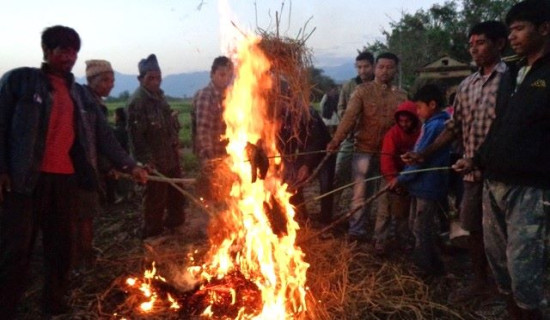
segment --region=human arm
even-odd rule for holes
[[[400,170],[397,162],[400,161],[395,142],[392,133],[395,127],[392,127],[385,135],[382,142],[382,147],[380,157],[380,170],[385,179],[389,182],[394,178],[398,176]]]
[[[196,122],[196,134],[195,139],[197,155],[203,161],[211,159],[214,155],[213,146],[211,139],[212,132],[212,116],[214,109],[218,105],[213,105],[212,97],[204,90],[200,90],[197,94],[194,100],[194,104],[193,109],[195,110]]]
[[[362,88],[358,87],[353,93],[350,100],[346,110],[336,131],[333,138],[327,146],[327,150],[331,152],[336,151],[341,142],[345,139],[346,136],[352,129],[355,126],[357,117],[361,114],[364,102],[364,100],[369,93]]]
[[[9,77],[11,73],[7,73],[0,80],[0,202],[3,201],[4,192],[8,192],[11,191],[11,179],[8,168],[8,134],[10,127],[11,120],[15,103],[15,96],[11,91],[11,87],[9,81]]]
[[[131,99],[127,107],[128,121],[127,125],[128,127],[128,135],[129,139],[135,159],[144,164],[149,164],[153,159],[152,153],[148,145],[148,141],[147,137],[149,129],[149,122],[147,118],[147,113],[142,99]]]
[[[344,84],[341,90],[337,107],[337,111],[340,119],[341,118],[342,118],[346,109],[350,95],[351,95],[352,86],[352,82],[351,81]]]
[[[427,145],[423,151],[413,152],[415,151],[408,152],[402,155],[401,158],[406,165],[412,165],[422,163],[428,158],[432,156],[436,152],[450,143],[455,140],[456,135],[455,135],[454,131],[446,127],[441,134],[437,136],[433,143]]]

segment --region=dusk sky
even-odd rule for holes
[[[84,61],[90,59],[105,59],[111,62],[116,71],[127,74],[137,74],[137,62],[152,53],[157,55],[163,74],[169,74],[208,70],[213,59],[217,56],[225,53],[222,43],[227,43],[227,37],[221,33],[236,32],[228,21],[235,21],[240,30],[253,31],[258,27],[269,30],[274,30],[276,11],[281,11],[281,5],[284,1],[280,28],[281,34],[294,38],[311,17],[306,27],[306,33],[316,29],[306,43],[313,51],[315,65],[320,67],[340,64],[355,58],[358,49],[382,37],[381,30],[388,29],[390,21],[398,21],[402,12],[413,13],[419,9],[428,9],[435,3],[443,3],[443,0],[339,0],[296,0],[292,1],[272,0],[202,0],[97,0],[93,1],[69,0],[17,0],[8,2],[0,12],[0,39],[2,46],[0,64],[0,74],[19,66],[39,66],[42,60],[42,52],[40,46],[40,34],[45,27],[59,24],[73,27],[81,35],[82,45],[78,61],[73,70],[78,77],[84,74]],[[226,6],[231,9],[219,10]]]

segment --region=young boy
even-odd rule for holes
[[[380,158],[381,168],[381,172],[385,179],[382,183],[382,187],[393,180],[405,166],[400,156],[405,153],[412,150],[419,135],[420,131],[420,122],[417,115],[415,103],[407,100],[398,106],[395,116],[395,125],[390,128],[384,137],[382,145],[382,150]],[[397,188],[397,189],[382,195],[379,200],[377,216],[375,226],[375,235],[376,241],[375,250],[378,255],[383,255],[386,253],[390,222],[393,215],[396,225],[396,237],[399,243],[401,249],[405,250],[409,247],[410,233],[407,220],[410,208],[410,197],[405,190]]]
[[[420,165],[406,166],[404,171],[390,182],[390,190],[394,190],[399,186],[404,186],[412,196],[410,223],[415,240],[415,246],[413,254],[414,263],[419,268],[422,275],[442,275],[444,271],[444,266],[436,246],[437,228],[435,222],[439,210],[443,208],[447,197],[448,183],[447,172],[433,171],[407,174],[408,171],[420,169]],[[426,85],[417,92],[414,100],[416,104],[418,117],[424,121],[419,138],[414,148],[414,152],[421,152],[426,146],[430,145],[443,130],[446,122],[449,118],[449,114],[444,111],[445,103],[443,93],[434,85]],[[450,162],[450,147],[445,147],[434,153],[422,163],[422,168],[448,166]]]

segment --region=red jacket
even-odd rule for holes
[[[381,172],[388,182],[395,178],[401,170],[402,171],[405,165],[401,160],[400,156],[405,153],[412,150],[420,133],[420,122],[417,115],[416,106],[412,101],[405,101],[399,105],[394,115],[396,122],[388,131],[385,135],[383,139],[381,154],[380,158],[381,164]],[[411,114],[415,120],[415,127],[411,134],[406,133],[397,123],[398,115],[403,112]]]

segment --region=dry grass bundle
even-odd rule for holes
[[[271,109],[266,113],[273,119],[280,119],[286,116],[287,124],[293,129],[293,138],[299,138],[298,131],[305,121],[309,120],[310,93],[311,89],[310,76],[309,72],[312,67],[312,51],[306,46],[306,42],[315,29],[308,33],[305,32],[307,26],[307,22],[294,39],[286,36],[282,36],[280,32],[280,14],[276,11],[276,23],[274,31],[258,28],[257,33],[261,38],[259,46],[271,63],[271,70],[273,81],[271,92],[267,93],[267,101]]]
[[[306,259],[311,264],[308,273],[309,290],[313,293],[318,302],[314,307],[318,316],[317,319],[462,319],[461,315],[456,311],[441,304],[434,302],[433,294],[426,284],[403,268],[407,267],[400,263],[389,263],[377,258],[363,248],[361,250],[339,239],[313,239],[302,247],[306,254]],[[313,231],[306,228],[299,235],[304,238],[308,238]]]

